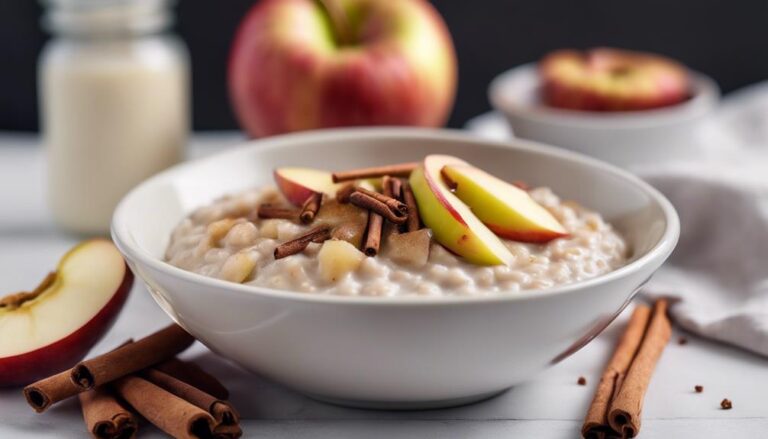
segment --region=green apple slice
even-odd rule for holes
[[[448,164],[442,168],[442,174],[458,198],[471,208],[472,212],[491,230],[501,237],[517,241],[543,243],[564,236],[568,233],[552,214],[539,204],[525,191],[469,164]]]
[[[425,225],[430,228],[436,241],[470,262],[479,265],[510,265],[514,257],[500,239],[473,214],[469,207],[453,194],[441,177],[440,171],[447,165],[469,165],[456,157],[444,155],[429,155],[424,160],[423,165],[412,172],[409,180],[418,205],[420,216]]]

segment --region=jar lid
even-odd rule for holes
[[[172,23],[172,15],[170,10],[173,0],[41,0],[46,7],[46,12],[43,17],[43,27],[54,33],[61,33],[73,35],[102,35],[139,34],[156,32],[166,28]]]

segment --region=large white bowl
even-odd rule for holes
[[[512,69],[496,77],[489,87],[489,98],[494,108],[504,114],[513,129],[515,136],[560,146],[598,158],[624,167],[664,162],[671,159],[690,158],[701,154],[702,141],[698,136],[699,129],[718,105],[720,92],[717,84],[707,76],[692,71],[692,97],[683,103],[659,109],[627,112],[594,112],[558,109],[543,105],[539,97],[540,87],[536,64],[532,63]]]
[[[144,182],[125,197],[114,214],[112,234],[136,274],[145,281],[154,298],[171,317],[211,349],[250,370],[319,398],[359,406],[408,408],[452,405],[484,398],[528,378],[578,349],[606,326],[669,255],[678,239],[679,223],[673,207],[659,192],[625,171],[573,153],[523,141],[507,143],[482,140],[455,131],[387,128],[319,131],[255,141],[213,157],[179,165]],[[431,152],[460,156],[503,178],[548,186],[567,199],[574,199],[600,212],[626,237],[632,249],[631,262],[618,270],[590,280],[545,290],[464,298],[407,297],[403,298],[342,297],[275,290],[231,283],[184,271],[162,261],[171,230],[190,211],[230,192],[272,183],[272,168],[287,165],[340,169],[416,160]]]

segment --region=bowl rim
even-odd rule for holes
[[[111,229],[111,236],[118,249],[129,259],[176,278],[234,294],[251,294],[268,298],[308,303],[347,304],[382,306],[422,305],[427,306],[471,304],[543,299],[589,289],[635,273],[657,261],[661,264],[671,253],[679,240],[680,224],[679,217],[670,201],[657,190],[636,176],[615,166],[587,156],[536,142],[520,139],[508,141],[490,140],[456,129],[442,129],[399,127],[363,127],[318,130],[274,136],[264,139],[252,140],[210,156],[180,163],[151,177],[132,189],[120,202],[114,212]],[[254,149],[264,150],[275,149],[297,142],[328,141],[348,139],[360,140],[405,137],[412,139],[425,139],[479,143],[500,149],[517,149],[567,160],[607,173],[624,180],[639,188],[659,206],[665,219],[665,230],[654,246],[638,258],[615,270],[586,280],[543,289],[524,290],[513,294],[500,292],[471,296],[408,296],[386,297],[351,296],[309,293],[239,284],[209,277],[173,266],[140,247],[134,246],[124,218],[132,200],[157,182],[169,179],[204,161],[245,154]]]
[[[681,103],[656,109],[616,112],[597,112],[555,108],[539,105],[531,105],[523,99],[510,99],[504,90],[516,82],[527,80],[538,85],[537,70],[537,62],[531,62],[513,68],[499,74],[490,83],[487,90],[488,98],[494,109],[510,116],[541,123],[584,129],[604,130],[639,129],[684,123],[701,117],[714,110],[720,99],[720,88],[714,79],[700,72],[689,70],[692,81],[693,97]]]

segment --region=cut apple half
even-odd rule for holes
[[[83,242],[72,249],[62,257],[55,272],[48,276],[36,290],[26,293],[17,293],[0,300],[0,386],[22,385],[69,368],[82,359],[90,349],[108,330],[125,302],[133,281],[133,276],[118,250],[110,241],[98,239]]]
[[[298,167],[285,167],[274,170],[274,179],[280,191],[290,203],[300,207],[308,198],[316,193],[324,194],[330,197],[335,196],[336,192],[343,184],[333,183],[330,172],[315,169]]]
[[[462,160],[448,155],[429,155],[424,160],[423,165],[413,171],[410,177],[410,184],[417,202],[419,213],[424,224],[432,230],[435,240],[469,262],[481,265],[510,265],[514,257],[500,239],[474,215],[469,207],[453,194],[441,176],[441,170],[446,166],[469,166]]]
[[[527,192],[480,169],[467,164],[448,164],[442,168],[442,174],[457,197],[466,204],[477,217],[497,235],[507,239],[526,242],[543,243],[564,236],[568,233],[552,214],[534,200]]]

